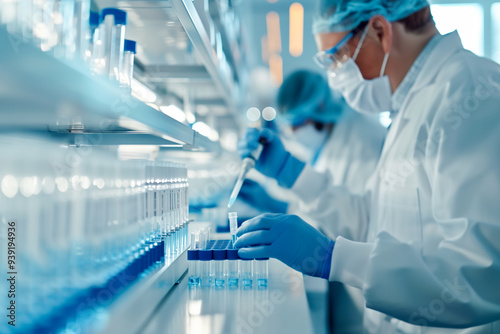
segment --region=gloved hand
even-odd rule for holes
[[[297,216],[292,215],[272,214],[264,214],[243,223],[237,232],[237,240],[234,247],[239,248],[238,255],[243,258],[276,258],[292,268],[297,270],[307,275],[328,279],[330,274],[332,254],[335,242],[325,236]]]
[[[280,201],[271,197],[263,187],[258,183],[247,178],[244,182],[239,194],[238,197],[245,202],[255,208],[263,212],[278,213],[287,213],[288,203]]]
[[[254,128],[248,128],[244,137],[238,142],[238,150],[242,159],[250,156],[252,152],[258,148],[260,137],[265,140],[264,148],[256,164],[256,169],[263,174],[277,180],[279,185],[286,188],[291,188],[302,171],[306,164],[293,157],[290,153],[285,150],[284,146],[278,136],[272,131],[268,129],[261,130]]]

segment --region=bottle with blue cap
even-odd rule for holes
[[[98,73],[101,74],[108,75],[110,78],[118,81],[121,71],[121,67],[123,63],[123,57],[125,34],[125,27],[127,23],[127,14],[125,11],[114,8],[105,8],[101,11],[100,20],[100,27],[99,25],[100,34],[98,43],[102,43],[103,47],[102,54],[103,58],[101,58],[98,69]]]
[[[96,31],[99,25],[99,13],[91,11],[89,14],[88,23],[89,28],[86,33],[85,38],[87,41],[87,48],[83,56],[83,59],[87,65],[92,71],[92,56],[94,53],[95,46],[94,43]]]

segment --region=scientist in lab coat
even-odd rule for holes
[[[362,193],[377,164],[387,130],[380,124],[378,115],[363,115],[352,110],[338,93],[331,90],[326,79],[318,73],[308,70],[298,70],[286,77],[277,94],[277,103],[283,126],[284,145],[294,156],[305,162],[319,173],[325,173],[324,177],[332,182],[332,186],[345,186],[353,193]],[[287,196],[289,192],[281,192],[288,201],[282,201],[274,198],[257,182],[247,179],[239,194],[240,199],[262,212],[283,213],[294,213],[332,238],[336,237],[335,226],[329,226],[330,221],[321,219],[316,220],[315,216],[321,216],[322,212],[317,212],[306,203],[295,201],[297,196]],[[335,297],[331,300],[333,325],[336,333],[359,333],[364,305],[362,294],[357,289],[339,284],[332,284],[330,294]],[[317,282],[311,281],[307,283],[315,286]],[[243,141],[243,149],[247,145]]]
[[[268,132],[247,133],[246,139],[248,150],[256,146],[259,137],[267,137],[268,143],[256,166],[260,172],[276,179],[280,185],[290,188],[322,213],[323,219],[335,225],[339,236],[333,241],[296,216],[277,214],[259,216],[244,223],[238,231],[239,255],[246,258],[273,257],[306,274],[344,283],[362,290],[365,299],[364,330],[370,333],[500,333],[500,166],[500,66],[492,61],[481,58],[464,49],[457,32],[442,36],[437,32],[427,0],[390,1],[386,0],[320,0],[313,27],[319,49],[317,60],[328,72],[331,87],[340,90],[349,105],[360,112],[375,112],[389,109],[393,114],[393,122],[386,139],[380,160],[364,194],[351,194],[344,188],[330,186],[331,182],[289,154],[278,139]]]

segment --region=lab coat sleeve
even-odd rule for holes
[[[350,240],[365,241],[368,229],[369,192],[360,195],[351,193],[348,188],[341,186],[334,186],[329,172],[322,173],[315,171],[312,167],[306,166],[291,190],[300,198],[300,203],[293,207],[289,207],[289,213],[295,213],[308,222],[319,229],[326,235],[332,239],[342,236]]]
[[[456,99],[453,108],[440,108],[429,126],[429,133],[438,133],[440,139],[435,149],[428,145],[423,163],[432,191],[431,208],[437,231],[443,238],[434,249],[424,251],[419,243],[403,243],[386,232],[379,233],[373,245],[339,239],[333,253],[330,279],[347,283],[363,290],[367,307],[412,324],[421,326],[465,328],[500,320],[500,150],[500,84],[495,95],[480,99],[474,99],[474,90],[461,90],[462,96]],[[461,102],[470,103],[471,110],[460,109]]]

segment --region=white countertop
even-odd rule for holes
[[[199,334],[248,334],[271,333],[275,334],[286,333],[290,334],[297,333],[303,334],[314,333],[305,292],[302,274],[293,270],[276,260],[271,259],[269,263],[269,275],[268,288],[264,290],[258,290],[255,286],[250,290],[243,290],[241,286],[237,289],[231,290],[227,288],[220,290],[213,288],[201,288],[189,289],[187,283],[189,273],[184,276],[178,285],[169,292],[141,333],[148,334],[174,333]]]

